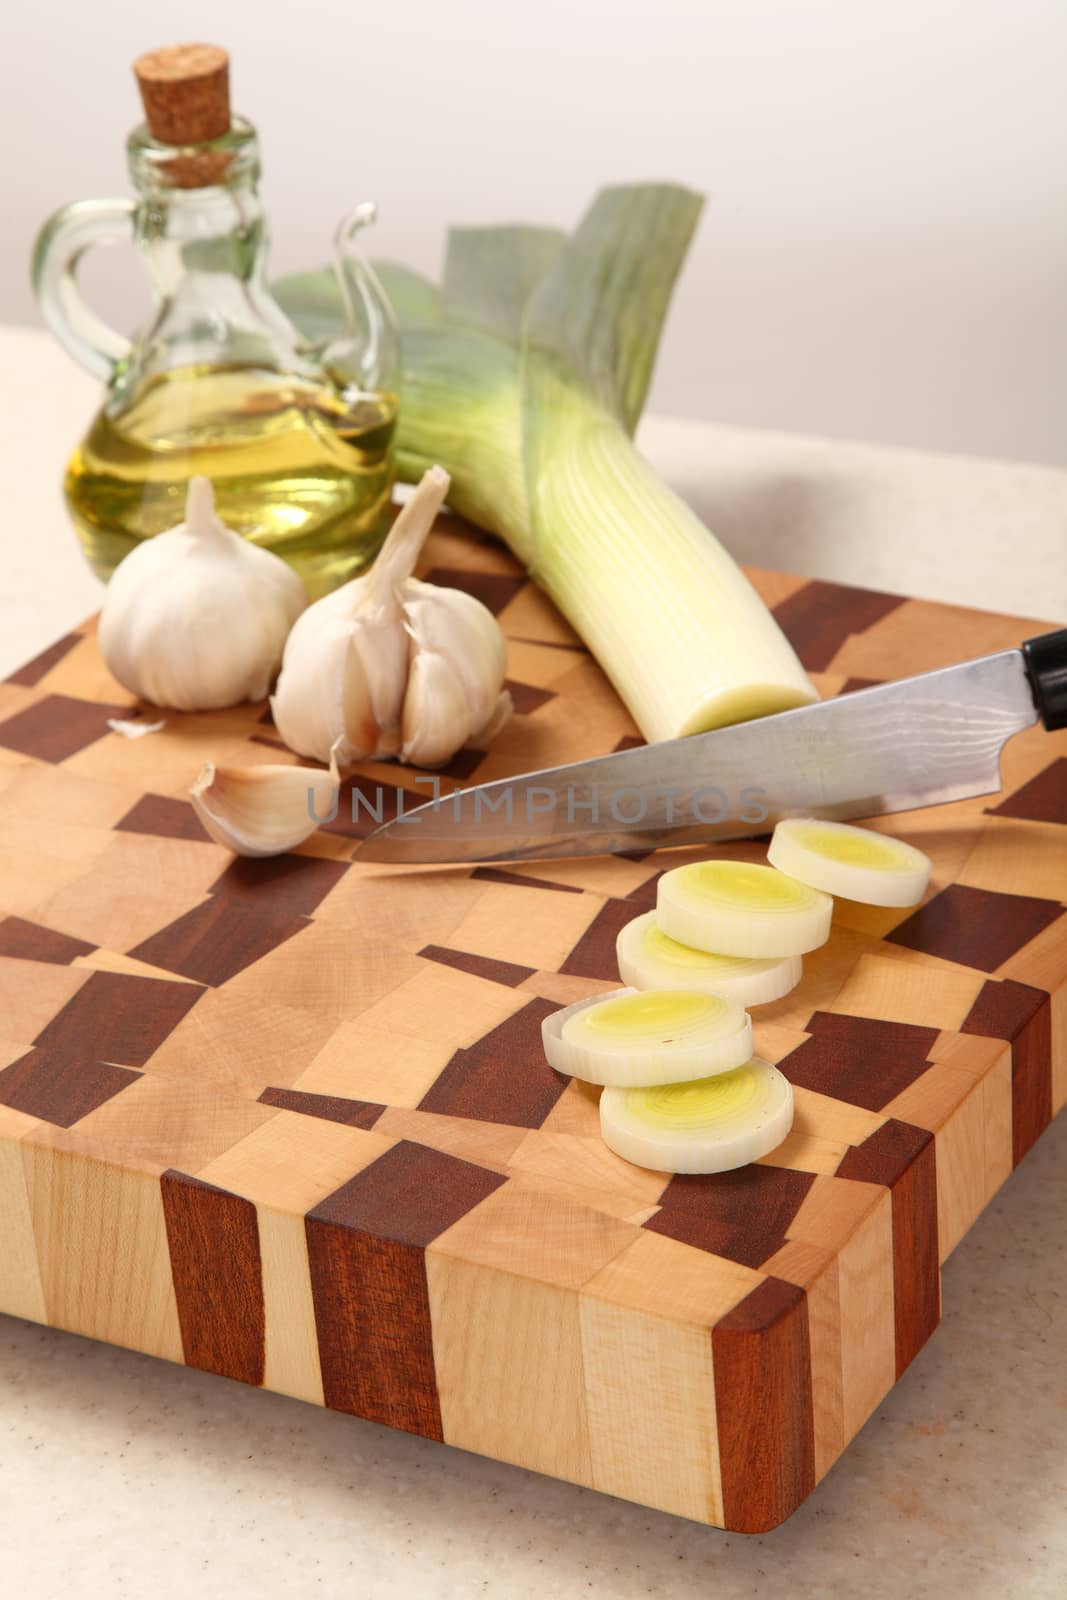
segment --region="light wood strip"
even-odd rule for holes
[[[963,968],[953,971],[940,970],[924,965],[910,964],[879,956],[862,955],[853,972],[828,1008],[833,1012],[940,1029],[958,1029],[966,1017],[984,982],[984,976]]]
[[[110,1160],[96,1159],[75,1148],[24,1139],[21,1149],[47,1320],[51,1325],[181,1362],[182,1348],[158,1172],[131,1164],[123,1168]]]
[[[3,1241],[0,1274],[0,1311],[40,1322],[47,1321],[45,1300],[38,1260],[32,1213],[27,1187],[21,1140],[39,1129],[38,1120],[5,1106],[0,1106],[0,1237]]]
[[[585,1367],[585,1393],[590,1444],[590,1482],[595,1488],[659,1509],[715,1524],[722,1523],[722,1498],[710,1332],[583,1295],[581,1303],[581,1336]]]

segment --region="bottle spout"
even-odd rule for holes
[[[339,385],[347,389],[355,386],[365,393],[396,392],[399,363],[399,332],[391,304],[372,266],[352,247],[359,234],[378,219],[376,203],[368,200],[357,205],[342,218],[333,235],[333,265],[339,288],[345,333],[326,347],[323,364]]]
[[[335,261],[340,267],[348,256],[350,243],[363,228],[374,224],[377,220],[377,204],[373,201],[363,201],[354,206],[340,221],[335,230],[333,240],[333,249]]]

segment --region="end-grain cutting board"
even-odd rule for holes
[[[103,668],[89,624],[0,685],[0,1309],[284,1392],[734,1530],[769,1529],[807,1496],[937,1326],[940,1265],[1067,1096],[1067,737],[1028,732],[1007,748],[1004,795],[889,819],[886,826],[934,858],[927,903],[912,913],[839,904],[830,944],[808,959],[801,988],[757,1013],[756,1044],[795,1084],[796,1128],[774,1155],[734,1175],[670,1180],[619,1161],[599,1141],[595,1093],[548,1070],[540,1050],[540,1021],[552,1007],[615,984],[614,935],[652,903],[664,857],[506,868],[407,870],[349,864],[379,787],[425,799],[410,771],[372,763],[345,786],[340,816],[297,853],[268,862],[235,861],[203,836],[184,795],[201,763],[288,760],[261,705],[205,716],[168,715],[166,729],[133,742],[107,726],[134,708]],[[467,587],[495,609],[506,632],[516,715],[488,754],[461,754],[448,778],[479,781],[611,750],[635,732],[588,653],[498,547],[444,524],[431,543],[428,577]],[[753,576],[826,696],[1020,643],[1035,624],[761,572]]]

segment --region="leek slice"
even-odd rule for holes
[[[931,875],[932,863],[924,853],[905,842],[854,825],[815,819],[790,819],[777,823],[767,855],[773,865],[801,882],[834,895],[869,904],[891,907],[916,905],[922,898]]]
[[[570,237],[546,229],[517,227],[451,230],[441,290],[407,269],[383,262],[377,268],[400,319],[403,369],[398,435],[398,471],[413,482],[434,462],[451,473],[450,503],[457,512],[503,538],[587,643],[649,741],[663,740],[809,703],[817,693],[771,614],[724,548],[640,455],[631,440],[648,389],[662,324],[703,203],[695,192],[667,183],[603,189]],[[322,342],[342,324],[341,297],[327,275],[313,272],[274,285],[280,304],[309,337]]]
[[[600,1100],[601,1131],[605,1144],[623,1159],[652,1170],[688,1174],[708,1174],[733,1170],[771,1152],[788,1136],[795,1115],[791,1084],[777,1068],[755,1056],[734,1071],[700,1080],[651,1088],[607,1088]]]
[[[683,987],[720,994],[745,1007],[775,1001],[791,991],[802,978],[802,960],[798,954],[779,958],[750,958],[706,952],[677,942],[660,929],[654,910],[638,917],[621,929],[616,946],[619,971],[624,984],[643,990]]]
[[[679,1082],[733,1070],[752,1055],[752,1020],[736,1002],[696,990],[643,992],[628,988],[581,1001],[547,1017],[541,1026],[545,1053],[551,1067],[589,1083],[622,1086],[645,1086]]]
[[[658,881],[656,918],[663,932],[680,943],[713,953],[751,957],[800,955],[824,944],[829,936],[833,905],[832,896],[802,883],[771,866],[723,859],[689,864],[669,871]]]

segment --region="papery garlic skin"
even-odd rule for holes
[[[159,706],[185,711],[217,709],[265,697],[281,661],[286,636],[309,600],[301,579],[282,559],[232,533],[215,514],[213,488],[205,477],[193,477],[188,484],[185,522],[136,546],[119,565],[109,583],[99,624],[99,646],[110,672],[127,690]]]
[[[283,740],[298,753],[324,760],[335,747],[342,763],[394,757],[425,767],[443,765],[468,742],[494,733],[512,709],[504,688],[505,644],[498,623],[485,606],[467,593],[414,580],[409,574],[447,492],[449,476],[436,466],[428,471],[400,514],[372,570],[307,608],[289,635],[272,709],[275,724]]]
[[[465,743],[496,730],[512,709],[511,697],[502,687],[506,665],[504,640],[495,618],[480,602],[464,591],[439,587],[411,579],[405,586],[405,623],[410,642],[410,667],[403,709],[401,761],[427,767],[442,765]]]
[[[218,767],[207,761],[189,792],[198,819],[214,841],[236,853],[248,857],[274,856],[297,847],[337,812],[340,779],[335,754],[327,770],[269,764],[244,767]]]
[[[129,740],[138,740],[149,735],[162,731],[166,725],[165,719],[149,723],[128,719],[110,718],[106,720],[108,728],[113,732]]]
[[[345,734],[345,692],[352,649],[350,623],[338,608],[331,614],[330,604],[344,597],[346,585],[320,599],[303,613],[294,626],[286,642],[281,673],[271,703],[272,718],[282,739],[294,752],[320,760],[337,743],[339,760],[346,763],[354,759]]]

